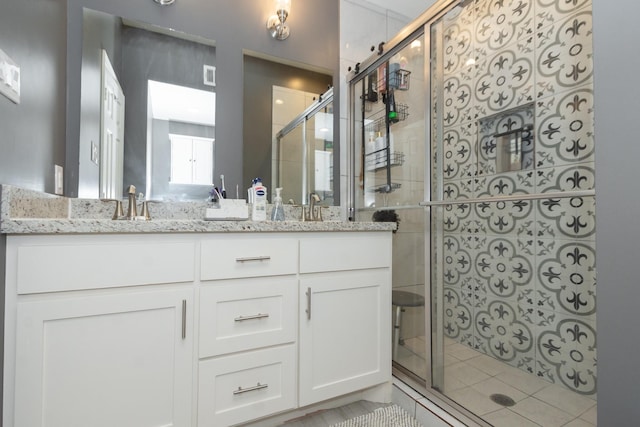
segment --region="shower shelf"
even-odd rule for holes
[[[365,118],[365,132],[379,132],[386,131],[387,119],[386,114],[386,110],[380,110],[374,114],[369,118]],[[408,105],[403,103],[396,103],[396,105],[398,116],[398,121],[405,121],[409,114],[408,109]],[[390,121],[389,125],[393,125],[394,123]]]
[[[380,193],[390,193],[402,187],[400,183],[392,183],[394,182],[387,184],[383,184],[368,188],[367,191],[373,193],[373,192]]]
[[[365,167],[368,172],[381,170],[387,168],[386,153],[386,149],[382,149],[371,153],[365,154]],[[404,153],[395,151],[390,153],[389,164],[390,167],[400,166],[404,165],[405,157]],[[384,158],[377,158],[381,156]]]

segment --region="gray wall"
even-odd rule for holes
[[[640,68],[640,57],[636,43],[640,38],[640,27],[637,22],[640,11],[640,4],[633,0],[621,0],[614,2],[603,0],[593,0],[594,22],[595,129],[597,144],[596,158],[597,188],[597,234],[596,247],[597,255],[598,307],[597,311],[598,347],[598,426],[636,426],[640,421],[640,304],[640,273],[639,269],[640,251],[640,198],[638,194],[640,147],[637,128],[640,103],[637,72]]]
[[[214,88],[203,84],[203,65],[216,65],[215,51],[213,47],[139,29],[125,26],[122,36],[122,69],[121,84],[126,97],[125,118],[124,174],[123,191],[131,184],[143,190],[146,186],[147,143],[148,139],[146,122],[148,97],[148,79],[209,92],[215,92]]]
[[[81,40],[82,26],[82,8],[86,7],[131,19],[174,29],[216,41],[217,95],[216,164],[224,164],[226,185],[234,188],[236,183],[242,184],[242,158],[243,124],[241,118],[243,114],[243,57],[245,51],[256,52],[288,62],[298,63],[325,70],[334,76],[334,86],[337,86],[339,71],[339,0],[325,0],[321,2],[293,1],[291,14],[287,22],[291,29],[291,35],[286,41],[276,41],[267,35],[266,20],[272,13],[273,3],[251,0],[237,0],[231,6],[220,0],[194,0],[190,2],[180,1],[169,7],[159,7],[152,0],[137,2],[126,0],[68,0],[68,45],[69,53],[67,64],[69,82],[80,81]],[[80,89],[78,85],[70,84],[68,89],[69,103],[67,120],[69,147],[66,154],[67,180],[65,184],[65,194],[73,196],[77,195],[77,168],[79,156],[74,130],[79,128],[79,109]],[[37,0],[26,0],[26,4]],[[91,144],[87,140],[81,144]]]
[[[45,0],[0,0],[0,48],[12,58],[21,68],[21,104],[15,104],[4,96],[0,96],[0,183],[8,183],[27,188],[54,193],[54,164],[65,165],[65,123],[66,87],[65,64],[66,47],[65,42],[66,2]]]
[[[243,180],[240,186],[243,190],[250,186],[252,179],[258,176],[263,179],[263,184],[270,190],[273,186],[271,182],[272,170],[272,111],[273,85],[319,94],[325,93],[332,81],[330,76],[296,68],[249,56],[245,56],[244,65],[244,128],[245,132],[243,138]],[[339,159],[339,152],[337,147],[333,158]],[[269,195],[269,201],[276,190],[274,188]],[[334,189],[338,192],[339,188]]]

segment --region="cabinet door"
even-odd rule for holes
[[[17,316],[15,415],[15,426],[79,427],[124,426],[139,427],[189,426],[191,417],[192,349],[193,342],[192,325],[193,290],[187,289],[149,292],[121,292],[117,294],[67,298],[52,297],[18,303]]]
[[[300,351],[299,368],[300,388],[299,404],[303,406],[379,384],[391,379],[391,297],[390,268],[351,272],[329,273],[302,276],[300,282],[300,322],[299,345]]]

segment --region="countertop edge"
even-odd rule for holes
[[[182,220],[121,221],[98,219],[11,219],[0,222],[0,234],[117,234],[140,233],[208,233],[231,232],[329,232],[352,231],[392,231],[396,229],[396,224],[391,222],[356,222],[334,221],[312,222],[288,221],[228,221]]]

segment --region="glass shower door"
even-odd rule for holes
[[[425,295],[425,250],[426,218],[424,209],[419,204],[425,197],[425,100],[424,36],[417,35],[386,55],[384,59],[372,64],[362,73],[358,81],[351,86],[354,103],[354,158],[360,160],[355,166],[355,219],[366,221],[388,221],[397,223],[398,227],[393,236],[392,316],[394,320],[393,331],[393,364],[424,384],[428,375],[428,366]]]
[[[431,210],[430,292],[432,337],[432,387],[486,421],[500,425],[551,425],[550,414],[563,426],[595,406],[596,384],[594,164],[593,159],[593,98],[591,85],[590,6],[576,2],[562,10],[524,2],[489,2],[463,2],[432,23],[429,30],[431,106],[430,198],[423,204]],[[544,12],[554,16],[555,24],[543,20]],[[568,409],[578,401],[580,409]]]

